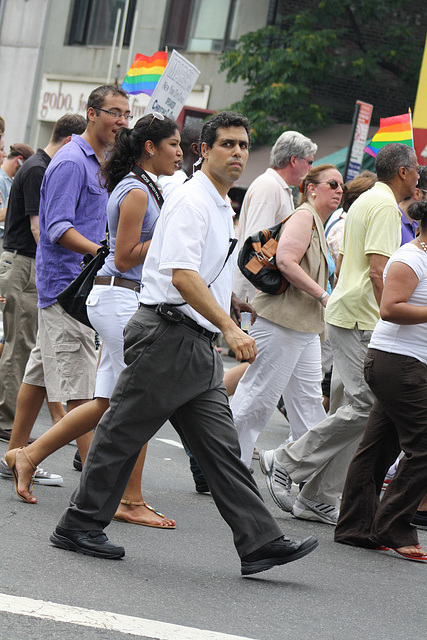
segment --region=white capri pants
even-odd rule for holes
[[[88,317],[93,326],[99,334],[103,341],[100,360],[97,371],[94,397],[110,398],[120,373],[125,367],[123,356],[123,330],[130,319],[138,308],[138,294],[130,289],[116,286],[100,285],[95,284],[86,301]]]
[[[258,436],[269,420],[282,394],[291,428],[291,437],[295,441],[309,429],[323,420],[326,416],[322,403],[321,383],[322,379],[320,338],[317,334],[300,332],[282,327],[259,316],[249,333],[255,339],[258,352],[254,362],[250,365],[239,383],[230,404],[241,447],[241,458],[246,465],[250,467],[254,445]]]

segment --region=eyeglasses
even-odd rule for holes
[[[165,117],[162,113],[155,111],[154,111],[150,114],[153,116],[147,128],[148,129],[153,123],[155,119],[162,121],[166,118]]]
[[[131,114],[123,114],[119,111],[115,109],[107,110],[104,109],[99,107],[95,107],[95,110],[103,111],[111,116],[116,119],[124,118],[129,121],[133,119],[133,115]]]
[[[338,189],[339,188],[343,189],[344,186],[343,183],[339,183],[335,180],[328,180],[330,181],[316,183],[319,184],[328,184],[331,189],[334,190]]]

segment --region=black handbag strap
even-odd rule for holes
[[[209,283],[208,288],[212,287],[211,286],[216,280],[222,272],[229,258],[233,252],[235,247],[236,247],[238,241],[237,238],[230,238],[229,241],[229,249],[226,257],[221,269],[215,278]]]
[[[154,182],[144,169],[139,165],[135,162],[131,170],[139,180],[145,184],[148,188],[152,194],[156,201],[157,205],[161,208],[164,202],[164,199],[160,190],[158,186]]]

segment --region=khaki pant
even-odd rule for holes
[[[331,415],[310,430],[294,443],[279,447],[276,451],[276,457],[278,464],[286,469],[294,482],[299,483],[309,478],[300,495],[311,501],[321,502],[339,507],[340,499],[349,465],[365,428],[368,417],[374,401],[374,396],[364,379],[364,361],[372,332],[356,329],[346,329],[328,324],[328,333],[333,353],[334,363],[334,373],[340,377],[343,385],[343,404]],[[331,402],[335,401],[332,395]]]
[[[96,356],[94,336],[94,331],[79,322],[66,313],[58,303],[39,310],[39,330],[37,336],[37,342],[32,351],[26,367],[23,381],[27,384],[46,387],[47,397],[50,402],[66,402],[70,400],[89,400],[93,398],[96,372]]]
[[[35,283],[35,259],[9,251],[3,251],[0,260],[0,292],[6,299],[3,312],[3,323],[5,338],[5,344],[2,356],[0,360],[0,423],[3,428],[12,428],[15,413],[17,396],[22,380],[27,360],[36,340],[37,326],[37,291]]]

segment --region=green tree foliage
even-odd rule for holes
[[[240,38],[235,49],[224,52],[221,57],[221,71],[227,71],[227,82],[245,81],[246,87],[243,99],[231,107],[249,116],[253,129],[254,142],[272,143],[284,129],[297,129],[306,133],[323,126],[339,113],[342,102],[346,100],[345,119],[351,119],[355,98],[371,101],[379,87],[392,94],[414,99],[425,39],[425,18],[421,11],[421,5],[403,0],[308,0],[303,4],[285,0],[278,3],[278,16],[275,24],[247,34]],[[380,116],[395,115],[390,104],[391,111]],[[417,21],[420,29],[414,32]]]

